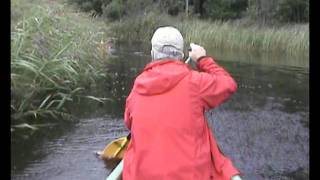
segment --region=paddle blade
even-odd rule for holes
[[[111,142],[106,146],[102,152],[99,152],[99,154],[100,158],[104,160],[114,159],[122,159],[127,148],[129,141],[127,138],[128,137],[121,137]]]

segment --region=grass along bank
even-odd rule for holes
[[[261,51],[275,53],[284,53],[290,55],[299,55],[303,54],[307,55],[309,52],[309,29],[308,25],[289,25],[278,27],[259,27],[254,25],[248,26],[230,22],[220,22],[218,21],[210,23],[192,20],[179,25],[185,32],[187,41],[195,41],[210,47],[233,50],[254,51]]]
[[[87,15],[75,11],[71,8],[59,1],[42,0],[23,1],[25,0],[12,0],[11,3],[11,110],[11,131],[14,132],[24,129],[35,130],[39,127],[52,122],[48,120],[66,120],[71,119],[71,115],[69,114],[68,105],[75,105],[83,98],[90,99],[102,102],[109,99],[104,97],[100,98],[92,96],[87,93],[90,88],[97,87],[100,81],[108,76],[104,69],[108,56],[105,51],[104,44],[108,37],[105,33],[107,29],[104,23],[90,19]]]
[[[252,51],[256,51],[285,54],[292,56],[303,56],[308,57],[309,53],[309,24],[292,24],[277,26],[260,26],[250,23],[231,21],[210,21],[200,20],[196,18],[174,17],[166,15],[154,13],[150,13],[144,16],[128,18],[112,24],[112,29],[113,35],[124,41],[130,41],[141,40],[149,43],[153,32],[157,26],[168,25],[176,26],[182,33],[185,38],[187,45],[191,42],[195,42],[210,48],[216,48],[232,50]]]

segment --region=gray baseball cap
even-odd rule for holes
[[[173,47],[178,51],[183,52],[184,42],[183,38],[180,32],[175,28],[171,26],[164,26],[166,27],[161,27],[156,30],[151,40],[152,48],[153,49],[157,51],[162,52],[164,47],[169,46],[169,47]]]

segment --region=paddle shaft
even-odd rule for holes
[[[119,164],[117,166],[112,172],[106,179],[107,180],[116,180],[120,179],[121,175],[122,175],[123,167],[123,160],[121,160]]]

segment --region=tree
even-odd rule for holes
[[[215,20],[218,19],[223,20],[240,18],[242,14],[242,12],[245,12],[247,8],[247,0],[208,0],[204,2],[205,12],[205,16]]]
[[[249,0],[248,3],[248,14],[249,14],[251,18],[264,23],[273,22],[273,21],[278,22],[308,22],[309,20],[309,1],[307,0]]]
[[[205,13],[203,12],[205,11],[203,7],[203,5],[205,2],[205,0],[193,0],[194,8],[194,14],[198,14],[202,17],[203,17]]]
[[[185,10],[186,16],[188,16],[189,6],[189,0],[185,0],[185,8],[186,6]]]

